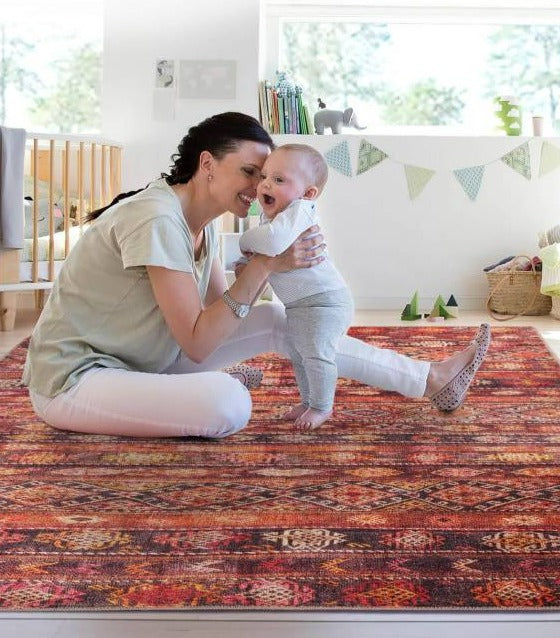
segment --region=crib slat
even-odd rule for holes
[[[121,187],[121,148],[112,145],[110,153],[110,196],[109,200],[111,201],[120,193]]]
[[[79,144],[78,159],[78,195],[77,218],[77,222],[80,227],[82,225],[83,211],[84,182],[84,142],[81,141]]]
[[[49,234],[48,265],[48,277],[50,281],[54,281],[54,234],[55,230],[54,217],[54,184],[55,174],[54,170],[55,144],[54,138],[49,141],[49,201],[48,212],[49,216],[48,220]]]
[[[38,179],[39,159],[39,148],[38,150],[39,141],[36,137],[33,140],[33,159],[32,163],[33,179],[33,227],[32,260],[32,279],[34,283],[38,281],[38,210],[39,198]]]
[[[90,164],[90,212],[96,208],[95,203],[96,179],[96,144],[91,142],[90,149],[91,153]]]
[[[64,177],[63,182],[64,204],[64,209],[63,213],[65,238],[64,245],[64,254],[66,258],[70,249],[70,236],[69,231],[70,227],[69,192],[70,187],[69,182],[70,160],[70,140],[65,140],[64,164],[63,173]]]
[[[106,205],[108,203],[107,196],[107,177],[106,173],[107,163],[107,151],[108,147],[105,144],[101,146],[101,188],[100,197],[101,201],[100,203],[101,207]]]

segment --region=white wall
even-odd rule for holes
[[[125,147],[123,189],[138,188],[168,168],[170,156],[189,127],[212,114],[228,110],[238,110],[257,116],[258,103],[256,95],[258,55],[259,0],[166,0],[162,2],[151,0],[116,0],[105,2],[105,25],[103,79],[103,134],[123,143]],[[235,99],[195,100],[178,100],[175,119],[163,122],[153,120],[153,102],[155,62],[159,58],[182,60],[237,60],[237,90]]]
[[[331,169],[331,177],[320,202],[330,252],[347,278],[359,308],[401,308],[417,288],[426,306],[436,294],[454,294],[462,307],[483,307],[487,285],[481,268],[511,253],[537,254],[536,233],[560,222],[560,169],[538,178],[539,139],[529,140],[533,164],[533,179],[528,181],[498,159],[527,139],[495,136],[485,138],[388,136],[367,139],[384,150],[390,157],[363,175],[348,178]],[[226,110],[238,110],[257,115],[256,85],[258,80],[259,0],[167,0],[163,3],[146,0],[106,1],[103,100],[104,134],[125,144],[123,189],[138,188],[169,168],[169,159],[188,127],[212,114]],[[184,100],[177,102],[176,118],[167,122],[154,122],[152,114],[155,59],[235,59],[238,67],[236,99],[226,100]],[[478,165],[486,165],[483,183],[475,203],[469,200],[452,174],[454,169]],[[403,168],[406,163],[436,170],[436,174],[415,201],[409,197]],[[311,136],[306,139],[325,152],[342,139],[349,140],[354,174],[361,135],[340,136]]]
[[[487,292],[487,284],[481,268],[511,254],[537,255],[537,233],[560,222],[560,168],[539,177],[540,153],[544,138],[398,136],[316,135],[303,138],[324,153],[344,140],[348,141],[352,166],[352,177],[347,177],[333,168],[329,169],[329,180],[320,199],[321,224],[327,238],[330,253],[350,284],[357,308],[377,308],[402,309],[417,289],[425,311],[430,311],[435,295],[440,294],[446,299],[453,293],[463,309],[483,309]],[[453,174],[454,169],[485,165],[481,187],[475,201],[470,200]],[[499,159],[524,142],[528,142],[531,156],[532,179],[528,180]],[[359,144],[363,138],[390,156],[366,172],[356,176]],[[404,164],[435,170],[435,174],[415,199],[410,198],[404,171]],[[277,142],[302,141],[302,136],[277,136]],[[548,143],[560,148],[560,139],[547,139]]]

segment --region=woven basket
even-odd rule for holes
[[[541,294],[540,290],[541,284],[541,273],[536,271],[530,257],[521,254],[515,259],[531,261],[532,271],[507,270],[498,272],[487,272],[486,274],[490,290],[486,305],[491,316],[498,320],[503,321],[523,315],[546,315],[551,311],[552,301],[550,296]]]

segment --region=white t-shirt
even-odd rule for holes
[[[32,334],[23,376],[23,382],[40,395],[51,397],[72,387],[84,372],[94,367],[107,367],[159,373],[173,363],[181,350],[170,332],[153,294],[146,266],[152,265],[195,274],[201,298],[206,297],[212,262],[217,255],[217,234],[213,223],[205,227],[205,257],[195,264],[192,239],[176,194],[164,179],[158,179],[144,190],[105,211],[90,227],[69,254],[55,282],[50,296]]]
[[[308,228],[319,223],[316,204],[311,200],[298,199],[294,201],[285,209],[270,220],[261,211],[260,226],[245,231],[240,239],[240,250],[274,256],[283,252]],[[339,290],[346,287],[345,280],[328,257],[322,262],[310,268],[298,269],[281,273],[272,273],[269,277],[269,283],[280,300],[285,304],[292,303],[315,294]]]

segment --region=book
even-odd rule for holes
[[[295,86],[287,79],[285,74],[276,73],[280,79],[275,87],[269,80],[259,81],[258,86],[259,118],[262,124],[269,133],[276,134],[311,134],[314,130],[308,108],[303,99],[301,87]]]

